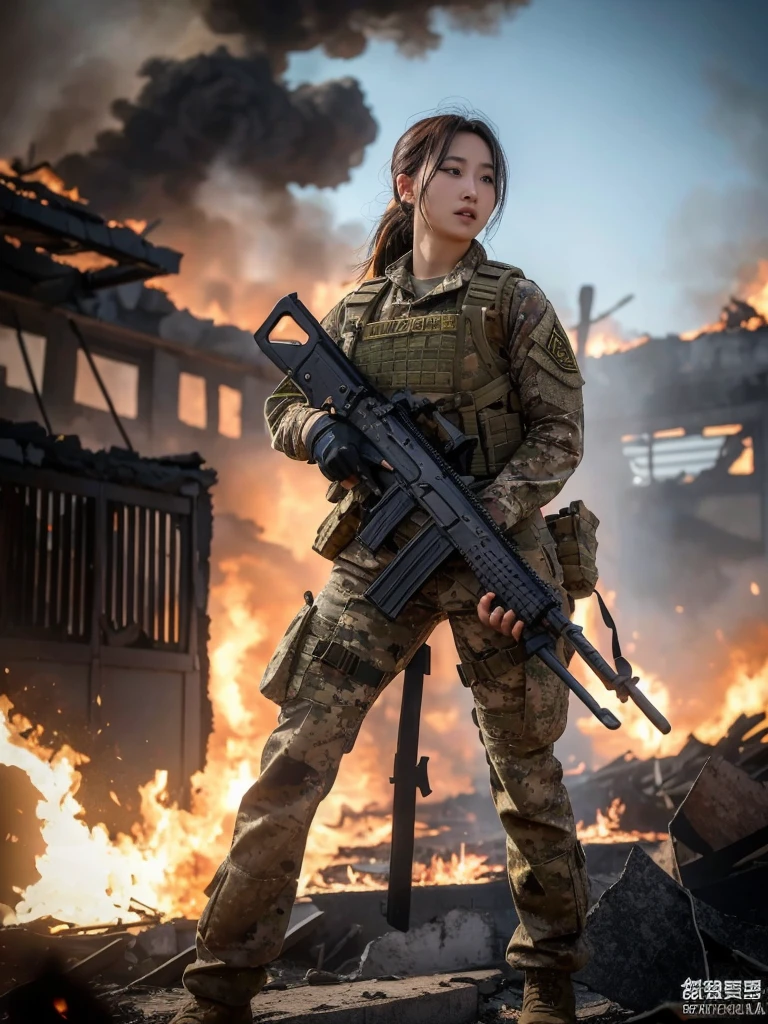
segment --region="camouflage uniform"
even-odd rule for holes
[[[460,659],[463,680],[471,689],[490,768],[491,790],[507,839],[509,879],[520,922],[510,942],[506,959],[517,968],[551,967],[574,971],[585,964],[590,954],[583,932],[589,890],[583,851],[576,839],[573,815],[553,745],[565,729],[570,690],[537,659],[522,661],[519,643],[480,623],[476,608],[483,589],[460,556],[450,556],[391,623],[363,596],[369,584],[426,519],[417,509],[374,557],[354,537],[365,492],[362,485],[348,492],[332,484],[328,497],[337,503],[319,530],[315,549],[334,560],[330,577],[312,605],[305,605],[292,622],[265,675],[261,689],[281,706],[278,726],[264,745],[260,777],[242,799],[231,850],[206,892],[211,898],[198,924],[198,960],[185,971],[184,984],[194,994],[235,1005],[246,1002],[264,981],[261,967],[279,955],[294,899],[308,831],[319,802],[331,791],[343,753],[350,752],[367,710],[440,621],[448,617]],[[341,301],[323,321],[327,330],[384,392],[406,385],[416,392],[440,398],[447,416],[452,409],[465,429],[483,421],[485,468],[494,467],[485,490],[505,511],[507,527],[532,567],[559,589],[566,614],[570,605],[552,540],[541,513],[579,463],[582,451],[581,377],[567,339],[546,297],[532,281],[490,265],[502,286],[497,309],[484,307],[480,329],[499,340],[494,356],[504,367],[508,396],[491,404],[466,400],[466,393],[494,393],[493,368],[482,368],[475,320],[467,319],[459,345],[453,311],[463,309],[470,283],[487,263],[483,247],[474,241],[463,259],[430,293],[418,299],[410,272],[410,254],[386,269],[388,281],[364,288],[379,295],[360,318],[354,292]],[[309,459],[300,431],[313,410],[286,379],[265,403],[273,447],[295,460]]]

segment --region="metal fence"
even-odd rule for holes
[[[92,643],[98,630],[110,645],[180,652],[188,652],[194,603],[192,593],[194,555],[193,506],[189,497],[163,494],[41,470],[3,466],[0,474],[0,635],[13,638]]]

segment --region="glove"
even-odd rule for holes
[[[360,478],[364,475],[364,466],[361,451],[364,441],[363,435],[355,428],[343,420],[335,419],[326,414],[315,421],[309,429],[305,441],[306,447],[310,454],[310,464],[316,463],[325,477],[332,481],[342,481],[354,475]]]

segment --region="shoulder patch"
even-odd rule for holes
[[[556,318],[545,348],[557,365],[564,371],[579,374],[579,368],[569,340],[558,320]]]

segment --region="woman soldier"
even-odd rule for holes
[[[267,400],[265,411],[274,448],[292,459],[314,462],[333,483],[327,496],[335,508],[320,527],[314,549],[334,562],[328,584],[299,611],[266,671],[261,690],[281,706],[279,724],[265,744],[259,777],[240,804],[230,853],[205,892],[211,897],[198,925],[197,961],[186,969],[183,983],[194,998],[174,1019],[175,1024],[219,1024],[250,1021],[249,1000],[267,981],[266,965],[279,955],[294,899],[309,827],[319,803],[333,787],[342,755],[350,751],[367,710],[442,619],[448,618],[459,655],[461,681],[471,689],[490,771],[491,792],[507,837],[509,881],[520,922],[506,950],[509,964],[526,972],[522,1024],[576,1021],[571,975],[590,958],[584,932],[589,889],[584,856],[553,744],[565,730],[569,690],[539,659],[524,660],[513,612],[490,611],[490,599],[460,556],[449,556],[392,623],[363,597],[367,587],[426,520],[419,509],[396,531],[389,545],[372,555],[355,536],[369,504],[354,429],[311,406],[287,378]],[[417,121],[398,141],[390,164],[394,196],[374,235],[362,285],[339,302],[323,321],[326,330],[374,385],[386,394],[403,387],[433,400],[443,414],[477,442],[471,466],[477,490],[496,522],[512,536],[529,564],[560,591],[564,612],[572,611],[553,541],[541,513],[577,466],[582,456],[582,378],[566,335],[544,293],[517,268],[489,260],[475,237],[502,213],[507,175],[505,157],[493,130],[481,119],[446,113]]]

